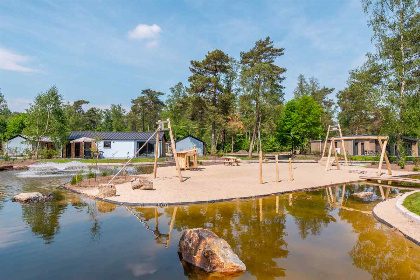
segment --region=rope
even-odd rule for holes
[[[150,228],[150,227],[145,220],[144,220],[135,213],[133,212],[132,208],[130,208],[127,206],[125,206],[127,210],[133,214],[133,216],[135,216],[140,222],[141,223],[143,224],[145,228],[153,233],[156,238],[160,237],[155,233],[153,229]]]
[[[160,129],[157,129],[149,138],[136,152],[124,165],[111,179],[108,183],[107,186],[109,186],[112,181],[117,177],[120,172],[122,172],[131,161],[139,152],[140,150],[144,148],[144,147],[153,137]]]

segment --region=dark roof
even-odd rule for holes
[[[98,138],[101,140],[137,140],[144,141],[148,139],[155,132],[112,132],[108,131],[104,132],[88,131],[72,131],[69,136],[69,140],[74,140],[83,137],[94,138],[92,139]],[[166,141],[166,138],[161,132],[160,136],[160,140],[164,137]],[[152,140],[156,140],[156,134],[150,139]]]
[[[187,138],[191,138],[189,137],[196,139],[196,140],[201,142],[204,143],[204,141],[198,138],[191,135],[187,135],[189,136],[186,136],[182,138],[176,140],[176,142],[178,142]]]

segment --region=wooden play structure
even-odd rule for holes
[[[191,150],[178,151],[177,154],[178,162],[181,169],[187,170],[193,168],[193,169],[197,169],[198,167],[198,160],[196,147],[194,146],[195,147]]]
[[[225,156],[223,157],[224,163],[224,165],[232,166],[237,165],[235,166],[239,166],[240,161],[241,162],[237,157],[229,156]]]
[[[327,159],[325,156],[326,148],[330,134],[330,132],[333,132],[338,131],[339,134],[338,134],[341,139],[341,145],[342,147],[345,160],[345,164],[348,165],[347,154],[345,147],[344,141],[340,125],[338,124],[337,126],[333,126],[329,125],[328,127],[327,134],[325,140],[323,149],[322,153],[322,157],[320,161],[318,161],[322,164],[326,164],[324,163],[328,160]],[[335,153],[336,151],[334,147]]]
[[[385,159],[387,166],[389,176],[392,175],[391,167],[389,161],[388,157],[386,153],[386,148],[388,141],[388,136],[355,136],[353,137],[346,137],[345,140],[377,140],[379,144],[381,150],[381,154],[378,169],[378,176],[381,176],[381,171],[384,158]],[[328,171],[330,167],[333,163],[335,161],[338,170],[340,170],[340,165],[336,149],[335,148],[335,142],[337,141],[343,141],[344,139],[341,134],[341,129],[340,132],[340,137],[336,138],[333,137],[330,144],[329,151],[326,163],[326,170]],[[334,149],[334,161],[331,160],[332,149]],[[344,152],[346,165],[348,165],[345,150]],[[344,143],[342,142],[343,147],[344,149]],[[325,150],[326,145],[325,143],[324,150]]]
[[[157,174],[157,169],[158,165],[157,164],[159,152],[159,140],[160,132],[169,131],[169,134],[171,142],[171,147],[173,155],[175,162],[176,168],[180,182],[183,182],[183,178],[181,172],[181,167],[180,167],[178,154],[176,150],[174,136],[173,138],[173,133],[171,127],[170,119],[169,118],[165,121],[158,120],[157,125],[157,129],[147,140],[134,154],[124,165],[110,180],[107,185],[109,186],[112,182],[120,173],[124,171],[133,158],[136,157],[140,150],[142,150],[151,139],[156,135],[155,155],[154,166],[153,178],[156,178]],[[197,162],[197,156],[195,152],[195,159]]]

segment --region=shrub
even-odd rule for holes
[[[405,167],[406,161],[405,157],[402,157],[397,163],[398,166],[402,169],[406,168]]]
[[[420,167],[416,166],[415,165],[412,169],[412,171],[416,172],[420,171]]]
[[[376,165],[378,163],[376,161],[372,161],[371,164],[372,165]]]
[[[91,171],[86,175],[86,177],[87,179],[96,178],[96,173]]]
[[[7,152],[6,154],[5,152],[4,157],[4,161],[10,161],[10,158]]]
[[[51,159],[60,155],[60,151],[51,149],[42,149],[39,153],[41,157],[47,159]]]
[[[73,176],[70,182],[71,185],[73,185],[77,184],[77,181],[76,176]]]
[[[102,173],[101,171],[101,176],[104,177],[105,177],[109,174],[105,171],[103,171]]]

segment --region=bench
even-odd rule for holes
[[[236,164],[236,166],[239,166],[240,160],[238,158],[234,157],[223,157],[224,161],[224,165],[232,166]]]

